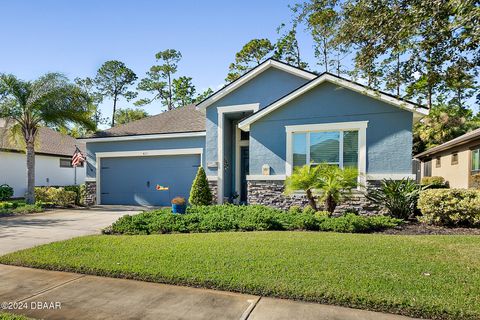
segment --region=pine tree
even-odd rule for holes
[[[189,202],[192,205],[210,205],[212,202],[212,194],[208,184],[207,178],[203,167],[199,167],[197,174],[193,182],[190,193]]]

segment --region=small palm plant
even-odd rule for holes
[[[321,164],[317,166],[312,166],[306,165],[296,169],[292,175],[285,180],[285,190],[286,194],[290,194],[297,190],[301,190],[305,191],[309,204],[317,212],[316,198],[314,191],[320,194],[319,200],[324,202],[325,210],[331,213],[333,213],[337,205],[346,194],[350,193],[352,189],[358,186],[357,177],[358,179],[358,171],[354,168],[341,168],[327,164]]]
[[[414,181],[409,179],[394,180],[390,179],[383,179],[379,188],[372,188],[366,195],[367,198],[375,204],[379,205],[387,209],[390,215],[396,218],[406,219],[414,215],[418,198],[419,198],[420,192],[428,186],[423,187],[419,185]]]
[[[285,193],[290,194],[298,190],[304,190],[310,206],[313,210],[317,211],[317,206],[315,198],[313,191],[316,187],[318,183],[318,167],[311,167],[307,165],[295,169],[292,175],[288,177],[285,182]]]
[[[344,197],[350,193],[352,189],[358,187],[358,171],[356,168],[348,167],[342,169],[336,166],[326,164],[322,164],[318,166],[317,184],[316,188],[320,193],[320,199],[324,202],[325,210],[331,213],[333,213],[337,205]]]
[[[12,75],[0,74],[0,116],[14,121],[11,132],[20,134],[26,147],[27,181],[27,191],[25,197],[27,203],[34,203],[35,169],[35,143],[39,128],[43,125],[59,128],[64,128],[72,124],[78,124],[94,130],[94,125],[90,119],[89,105],[90,99],[88,95],[75,85],[69,82],[65,76],[55,73],[49,73],[34,81],[23,81]]]

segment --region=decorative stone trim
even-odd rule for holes
[[[96,185],[96,181],[86,181],[85,184],[85,193],[86,191],[85,198],[85,205],[87,206],[91,206],[96,205],[97,201],[96,196],[96,191],[97,187]]]
[[[259,204],[286,210],[293,206],[298,206],[302,208],[306,207],[309,203],[304,194],[284,195],[284,181],[274,181],[247,181],[248,199],[248,204]],[[337,206],[335,213],[339,214],[345,212],[345,210],[351,210],[363,215],[370,215],[378,213],[378,209],[367,200],[362,192],[355,190],[346,200]],[[323,210],[321,202],[318,209]]]
[[[212,195],[212,203],[215,204],[217,203],[218,187],[217,181],[215,180],[208,180],[208,185],[211,191]]]

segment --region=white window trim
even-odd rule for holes
[[[230,113],[246,111],[250,111],[254,112],[258,111],[259,107],[259,103],[252,104],[247,104],[237,105],[218,107],[217,110],[218,115],[217,134],[218,169],[217,174],[218,177],[217,182],[217,204],[223,204],[224,192],[223,184],[224,180],[224,157],[223,153],[224,145],[223,126],[224,118],[226,113]],[[236,148],[239,149],[239,145],[237,144]],[[235,171],[237,175],[237,170],[235,167]]]
[[[384,173],[379,173],[377,174],[368,174],[366,178],[368,179],[366,180],[379,180],[390,179],[394,180],[409,179],[415,179],[417,175],[413,174],[408,174]]]
[[[247,177],[246,177],[248,181],[283,181],[286,179],[286,175],[247,175]]]
[[[366,130],[368,126],[368,121],[358,121],[354,122],[344,122],[334,123],[314,124],[298,125],[286,126],[286,169],[285,167],[286,176],[290,176],[293,171],[293,133],[313,132],[332,131],[350,131],[354,130],[358,131],[358,164],[359,182],[361,185],[365,183],[367,154],[366,149]],[[340,143],[341,164],[343,161],[343,143]],[[309,146],[309,141],[307,141],[307,149]],[[306,163],[310,163],[308,158]],[[307,151],[307,158],[309,154]],[[339,136],[343,138],[343,135]]]
[[[200,166],[203,162],[203,148],[185,148],[183,149],[174,149],[152,150],[127,151],[109,152],[100,152],[96,153],[96,192],[97,204],[100,205],[101,203],[101,160],[104,158],[131,157],[141,157],[156,156],[179,155],[183,155],[196,154],[200,155]]]

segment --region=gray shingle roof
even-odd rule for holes
[[[455,147],[464,143],[467,143],[476,139],[480,139],[480,128],[469,132],[463,135],[448,141],[442,144],[429,149],[415,156],[415,158],[421,158],[426,156],[430,156],[438,152],[446,150],[450,148]]]
[[[40,127],[36,140],[35,149],[36,153],[41,154],[55,155],[62,156],[71,157],[76,149],[76,144],[84,154],[85,150],[85,143],[77,140],[71,136],[65,135],[46,127]],[[14,137],[8,129],[0,127],[0,150],[15,151],[25,151],[25,145],[21,137]]]
[[[92,138],[113,137],[139,135],[158,134],[169,133],[196,132],[205,131],[205,115],[196,109],[194,104],[185,106],[132,122],[114,127],[108,130],[102,131],[88,137],[86,138]]]

